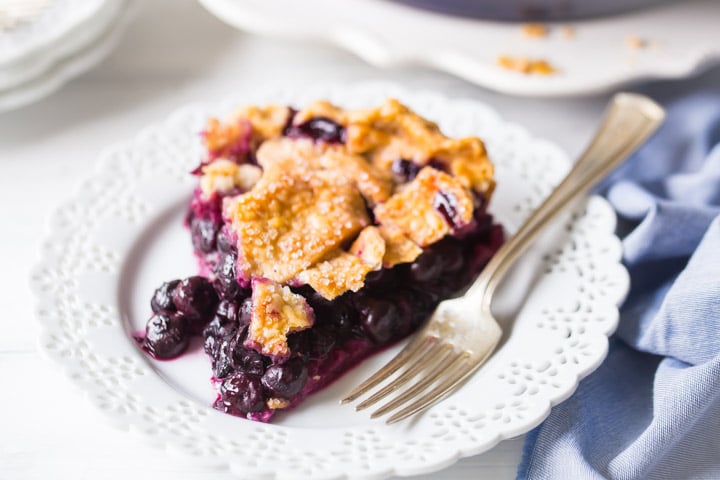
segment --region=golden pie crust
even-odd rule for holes
[[[430,245],[472,220],[475,195],[489,199],[495,186],[493,169],[482,141],[478,137],[450,138],[444,135],[436,124],[423,118],[395,99],[389,99],[376,108],[347,110],[325,101],[314,102],[298,112],[283,106],[246,107],[235,112],[223,122],[211,118],[205,130],[204,141],[209,150],[218,154],[200,172],[202,194],[208,198],[215,194],[224,196],[223,212],[237,238],[239,278],[263,279],[272,285],[307,284],[327,299],[363,288],[365,276],[371,271],[413,261]],[[318,118],[334,122],[344,129],[343,142],[326,142],[297,136],[289,137],[284,133]],[[252,166],[247,159],[237,160],[228,155],[236,143],[248,141],[256,149]],[[419,170],[414,178],[401,178],[393,166],[400,160],[411,162]],[[452,223],[438,208],[438,194],[452,203]]]

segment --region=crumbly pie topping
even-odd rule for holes
[[[547,37],[549,33],[549,28],[547,25],[539,23],[530,23],[522,25],[521,30],[524,36],[532,38],[538,38]]]
[[[214,192],[224,195],[230,194],[234,190],[247,191],[251,189],[261,177],[263,172],[259,167],[248,164],[239,164],[231,160],[224,158],[218,158],[217,160],[202,167],[201,170],[202,176],[200,180],[200,186],[203,193],[206,198],[210,198]]]
[[[447,166],[454,175],[466,186],[489,196],[494,188],[493,168],[487,157],[484,145],[477,136],[454,139],[444,136],[437,125],[421,117],[395,99],[389,99],[379,107],[371,109],[344,110],[325,101],[314,102],[295,116],[292,123],[297,125],[316,117],[328,118],[346,127],[347,142],[344,147],[348,153],[363,156],[382,172],[389,172],[397,159],[408,159],[421,167],[434,160]]]
[[[454,177],[431,167],[425,167],[419,173],[416,178],[388,200],[375,208],[375,217],[382,225],[399,230],[419,246],[424,247],[436,242],[456,228],[460,228],[470,222],[473,212],[472,194]],[[448,204],[441,207],[444,202]]]
[[[493,170],[482,141],[475,137],[452,139],[443,135],[437,125],[419,116],[395,99],[390,99],[375,109],[346,110],[325,101],[315,102],[296,112],[286,107],[248,107],[237,111],[223,124],[212,118],[205,132],[205,142],[214,158],[201,169],[201,188],[205,196],[225,195],[223,212],[237,237],[238,255],[238,277],[247,281],[260,277],[279,284],[307,284],[327,299],[362,288],[367,272],[413,261],[430,245],[472,221],[475,194],[488,199],[494,189]]]
[[[386,250],[386,243],[379,229],[374,226],[368,226],[362,230],[348,251],[359,258],[373,270],[379,270],[383,265],[383,261]]]
[[[390,268],[398,264],[413,262],[422,252],[422,249],[402,232],[396,228],[380,225],[379,231],[385,242],[385,253],[383,259],[383,267]]]
[[[252,283],[252,292],[253,310],[249,326],[246,344],[266,355],[282,358],[288,356],[290,352],[287,343],[287,335],[311,327],[315,321],[313,311],[302,296],[294,293],[287,287],[267,279],[255,278]]]
[[[251,122],[247,119],[239,119],[229,120],[224,123],[216,118],[210,118],[203,133],[204,144],[207,149],[214,158],[226,157],[234,155],[235,151],[247,151],[249,147],[253,132],[253,127]]]
[[[533,59],[525,57],[517,56],[502,55],[497,58],[497,62],[499,66],[505,69],[528,75],[552,75],[557,73],[557,69],[550,63],[546,60],[542,59]]]
[[[286,408],[291,404],[288,400],[281,398],[272,397],[267,399],[266,404],[269,409],[274,410],[282,409]]]
[[[210,118],[203,133],[204,143],[209,152],[216,157],[231,156],[240,152],[247,152],[253,142],[258,143],[262,140],[280,135],[290,116],[290,108],[276,105],[270,105],[265,107],[249,106],[236,110],[224,123],[214,117]]]
[[[309,285],[322,296],[328,299],[332,299],[347,291],[357,291],[364,286],[365,275],[374,269],[356,255],[336,249],[327,259],[316,264],[312,267],[299,273],[296,280]]]
[[[296,170],[291,169],[286,171],[276,171],[270,176],[266,172],[257,184],[248,192],[238,197],[231,213],[232,226],[238,237],[238,264],[239,274],[247,278],[264,277],[280,283],[289,281],[324,258],[327,254],[355,236],[369,221],[364,201],[350,181],[340,181],[332,176],[324,175],[322,171]]]

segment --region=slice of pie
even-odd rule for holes
[[[455,139],[444,136],[435,124],[418,116],[397,100],[390,99],[375,109],[346,110],[321,100],[299,111],[284,106],[248,107],[237,111],[224,121],[210,118],[203,136],[208,155],[194,172],[200,179],[186,217],[200,269],[199,276],[168,282],[157,289],[150,304],[154,313],[139,340],[146,351],[157,358],[172,358],[184,353],[192,335],[202,335],[219,394],[213,406],[227,413],[267,422],[277,410],[290,409],[371,354],[415,331],[429,316],[440,301],[464,290],[504,240],[501,228],[485,210],[494,188],[493,170],[482,141],[474,137]]]

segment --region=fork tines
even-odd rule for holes
[[[468,374],[470,369],[468,352],[463,351],[436,336],[422,334],[417,336],[394,358],[380,370],[348,394],[340,402],[344,404],[354,401],[393,376],[391,381],[356,406],[356,411],[366,409],[391,394],[397,392],[395,397],[371,414],[371,418],[376,418],[404,406],[387,420],[388,424],[395,423],[429,407],[444,397],[458,381]],[[402,390],[400,389],[414,379],[417,380]],[[406,406],[406,404],[415,398],[413,402]]]

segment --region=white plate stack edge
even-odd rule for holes
[[[116,45],[133,12],[136,0],[0,0],[0,112],[16,109],[34,102],[54,92],[69,80],[98,64]]]

